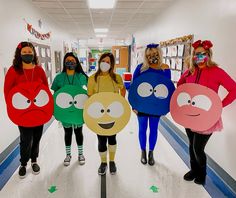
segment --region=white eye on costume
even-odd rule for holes
[[[177,97],[177,103],[179,107],[181,107],[185,105],[190,105],[191,101],[191,98],[189,94],[185,92],[181,92]]]
[[[19,93],[15,93],[12,98],[12,106],[13,104],[14,108],[19,109],[26,109],[31,105],[31,101],[26,97],[22,95],[22,94],[18,92]]]
[[[47,103],[48,105],[49,99],[48,93],[44,90],[40,90],[40,91],[37,96],[36,96],[34,100],[34,104],[39,107],[42,107],[46,105]]]
[[[103,105],[102,104],[98,102],[96,102],[92,103],[88,108],[87,111],[90,117],[91,116],[93,118],[98,119],[96,118],[101,118],[104,114],[105,113],[105,109]]]
[[[154,89],[154,94],[157,98],[162,99],[164,99],[168,97],[168,93],[169,93],[167,88],[164,84],[161,84],[157,85]]]
[[[153,91],[153,89],[152,85],[148,84],[150,83],[144,82],[140,84],[137,89],[138,95],[142,97],[150,97],[148,96],[152,95]]]
[[[56,98],[56,102],[57,106],[59,106],[61,108],[68,108],[72,106],[73,104],[73,99],[71,95],[66,93],[59,93]]]
[[[88,98],[89,97],[85,94],[79,94],[75,96],[74,99],[74,106],[78,109],[83,109],[84,107],[84,105],[86,101]]]
[[[122,116],[124,112],[124,110],[123,106],[120,102],[116,101],[112,103],[107,107],[107,110],[106,110],[109,115],[114,118],[118,118]]]
[[[206,96],[204,95],[198,95],[194,97],[193,98],[191,102],[192,106],[200,108],[207,111],[211,108],[212,104],[211,100]]]

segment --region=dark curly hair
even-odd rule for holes
[[[33,61],[32,63],[36,65],[38,65],[38,60],[36,52],[34,47],[32,43],[25,41],[20,43],[19,43],[15,51],[14,59],[13,62],[13,66],[16,71],[20,73],[24,72],[23,71],[23,66],[22,62],[21,53],[22,48],[26,47],[30,47],[33,51],[34,55]]]
[[[73,52],[69,52],[65,54],[63,62],[63,68],[62,72],[66,72],[66,68],[65,64],[66,58],[70,56],[71,56],[72,58],[73,56],[76,61],[76,65],[75,72],[77,73],[81,73],[86,76],[87,79],[88,77],[83,70],[83,69],[79,61],[76,53]]]
[[[99,66],[97,72],[95,74],[95,82],[97,82],[97,79],[101,72],[100,65],[101,61],[106,57],[109,57],[110,59],[111,64],[109,65],[111,66],[109,70],[109,74],[112,79],[117,83],[116,74],[114,72],[115,59],[113,54],[111,53],[103,53],[99,59],[98,64]]]

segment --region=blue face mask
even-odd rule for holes
[[[205,54],[203,54],[199,53],[201,54],[196,54],[194,57],[195,63],[198,64],[204,63],[208,61],[208,56]]]
[[[65,62],[65,67],[70,70],[75,70],[75,69],[77,65],[76,63],[70,61],[66,61],[68,62]]]

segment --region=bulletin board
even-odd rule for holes
[[[191,47],[193,40],[193,35],[189,35],[185,36],[169,40],[160,42],[160,46],[162,51],[163,57],[163,62],[169,66],[171,70],[171,80],[175,83],[177,83],[180,78],[181,74],[183,73],[186,68],[184,64],[184,62],[185,58],[191,55]]]
[[[41,44],[35,42],[29,41],[34,45],[39,62],[39,63],[42,67],[44,70],[46,74],[47,80],[48,78],[48,83],[51,84],[52,82],[52,69],[51,54],[51,50],[49,45]]]

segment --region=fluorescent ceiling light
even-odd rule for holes
[[[88,0],[89,8],[92,9],[110,9],[114,8],[116,1],[117,0]]]
[[[96,28],[94,29],[95,33],[107,33],[108,32],[108,28]]]
[[[101,38],[107,37],[107,35],[105,34],[97,34],[96,37]]]

